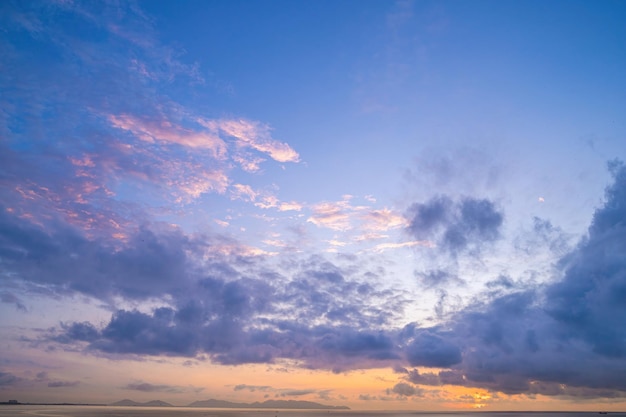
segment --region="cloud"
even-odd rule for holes
[[[496,159],[483,150],[470,147],[461,147],[452,149],[434,148],[425,150],[422,155],[418,156],[414,168],[406,172],[405,176],[410,183],[414,185],[417,190],[435,190],[454,199],[459,198],[459,192],[469,195],[484,195],[493,190],[494,186],[503,181],[506,170],[503,169],[502,162]]]
[[[137,382],[133,383],[130,383],[121,388],[127,390],[131,390],[145,392],[159,392],[177,393],[185,391],[181,387],[169,385],[161,384],[153,384],[142,382]]]
[[[303,389],[279,388],[275,388],[271,386],[263,386],[243,384],[239,384],[233,387],[233,391],[239,391],[246,390],[252,392],[266,392],[274,393],[276,397],[293,397],[304,396],[313,394],[317,394],[319,398],[326,399],[326,400],[330,399],[329,395],[331,391],[329,390]]]
[[[90,342],[96,340],[98,337],[98,331],[91,323],[87,322],[75,322],[68,325],[63,323],[61,325],[62,331],[63,329],[63,334],[54,339],[62,343],[67,343],[73,341],[79,341]]]
[[[301,211],[303,207],[303,205],[302,204],[295,201],[290,201],[292,202],[281,202],[278,207],[279,212],[280,211]]]
[[[65,325],[60,341],[86,343],[89,349],[110,353],[161,354],[193,356],[201,352],[209,353],[216,362],[231,364],[273,361],[279,357],[300,360],[314,368],[347,369],[383,363],[397,363],[404,356],[409,365],[451,369],[436,373],[408,373],[408,382],[427,385],[450,384],[473,386],[513,393],[558,393],[562,395],[584,395],[603,395],[624,389],[622,378],[626,371],[617,340],[622,337],[620,289],[624,266],[620,256],[624,234],[622,207],[626,201],[623,191],[626,177],[621,169],[615,172],[615,184],[608,188],[606,206],[597,210],[588,237],[562,260],[563,280],[545,287],[541,294],[535,290],[518,290],[469,307],[454,314],[445,327],[424,328],[409,326],[397,334],[384,328],[386,321],[376,321],[391,309],[376,310],[358,301],[367,298],[371,307],[376,293],[346,278],[346,271],[322,259],[314,258],[293,271],[295,277],[283,287],[272,287],[260,280],[201,279],[184,297],[177,296],[179,304],[174,308],[161,307],[150,314],[119,310],[104,328],[96,329],[87,323]],[[325,325],[305,326],[312,318],[327,320]],[[263,327],[255,327],[256,317],[265,317]],[[46,239],[38,238],[38,244],[47,247]],[[164,238],[148,235],[155,243]],[[567,390],[554,388],[559,383],[567,386]],[[357,330],[379,327],[378,331]],[[503,286],[510,281],[501,279]]]
[[[380,232],[407,226],[407,220],[401,215],[387,208],[379,209],[373,209],[365,205],[354,205],[350,203],[354,196],[348,195],[344,195],[342,200],[333,202],[322,202],[312,206],[312,215],[306,220],[319,227],[323,227],[338,231],[347,231],[357,227],[363,231],[362,240],[364,240],[363,236],[380,236]]]
[[[233,388],[235,392],[236,391],[247,390],[251,392],[260,391],[262,392],[275,390],[270,386],[262,386],[254,385],[242,384],[238,384]]]
[[[103,240],[88,240],[74,229],[61,224],[46,230],[10,215],[4,210],[0,210],[0,249],[6,270],[12,272],[15,279],[47,286],[64,293],[79,292],[105,300],[116,295],[137,299],[176,292],[181,286],[181,276],[186,276],[188,261],[185,248],[193,250],[193,243],[179,231],[172,230],[157,234],[153,231],[144,229],[129,237],[127,245],[119,248]]]
[[[304,211],[303,203],[281,201],[271,193],[245,185],[245,179],[230,176],[239,166],[238,176],[260,172],[263,163],[299,163],[302,157],[288,144],[275,139],[270,124],[237,116],[214,119],[191,109],[213,92],[199,67],[175,48],[160,43],[151,21],[127,3],[102,3],[95,11],[87,2],[10,3],[3,14],[2,65],[0,112],[0,258],[3,276],[0,300],[25,311],[24,303],[11,289],[20,288],[20,295],[40,290],[59,297],[81,294],[102,302],[112,315],[102,323],[64,322],[40,340],[114,358],[137,358],[143,355],[207,358],[220,364],[271,363],[288,358],[307,368],[340,372],[352,369],[404,366],[437,368],[431,372],[407,371],[391,392],[404,397],[419,395],[419,385],[461,385],[511,393],[617,398],[626,393],[626,245],[626,169],[620,161],[609,164],[615,182],[606,191],[606,203],[596,211],[586,237],[571,248],[563,231],[545,219],[535,218],[529,239],[516,242],[525,253],[546,249],[560,257],[553,279],[539,288],[524,288],[517,277],[502,275],[487,283],[487,292],[469,305],[443,317],[444,290],[436,309],[440,325],[427,327],[416,323],[398,327],[405,309],[422,308],[422,301],[392,287],[383,271],[368,269],[368,258],[355,259],[294,256],[266,259],[275,254],[215,233],[189,233],[168,223],[177,216],[163,209],[175,203],[177,211],[211,193],[248,201],[260,209]],[[387,238],[382,232],[405,228],[412,238],[374,246],[374,251],[423,245],[440,248],[453,256],[478,253],[501,237],[505,216],[494,200],[478,198],[498,180],[501,172],[481,152],[462,152],[419,161],[420,170],[411,179],[425,182],[442,195],[412,204],[404,218],[391,209],[356,205],[352,196],[311,205],[307,222],[338,232],[357,231],[362,239]],[[422,286],[439,289],[463,279],[450,269],[440,268],[417,273]],[[149,392],[179,388],[136,381],[125,388]],[[41,372],[35,380],[53,387],[73,387],[78,381],[52,381]],[[9,387],[23,380],[9,372],[0,372],[0,386]],[[194,85],[194,97],[176,97],[176,92]],[[93,28],[79,38],[68,27]],[[288,390],[289,395],[304,395],[312,390]],[[382,277],[378,283],[367,281],[372,276]],[[278,239],[266,240],[279,247]],[[470,196],[458,196],[459,188]]]
[[[411,343],[407,346],[406,353],[409,364],[413,366],[419,366],[445,368],[458,364],[462,361],[461,351],[458,346],[447,341],[445,337],[441,337],[437,331],[430,331],[426,329],[420,329],[414,337]]]
[[[414,384],[423,385],[441,385],[442,381],[439,374],[433,373],[421,373],[416,369],[408,371],[406,378],[409,381]]]
[[[559,263],[561,278],[540,288],[520,289],[470,306],[456,313],[444,330],[440,328],[422,329],[411,327],[406,333],[414,338],[407,346],[407,358],[413,366],[451,367],[449,371],[440,372],[437,376],[441,384],[449,383],[482,388],[513,394],[518,393],[610,398],[623,396],[626,391],[626,352],[623,342],[626,338],[626,332],[622,324],[626,319],[625,289],[626,283],[626,225],[626,167],[620,162],[613,162],[610,166],[614,181],[606,190],[605,204],[595,211],[588,233],[571,252],[562,257]],[[437,384],[437,378],[432,374],[409,374],[408,379],[415,383]],[[507,286],[508,280],[501,280]]]
[[[612,162],[611,169],[615,182],[606,191],[606,204],[596,211],[586,239],[582,241],[574,252],[563,258],[561,262],[565,273],[563,280],[549,287],[546,292],[547,300],[546,310],[558,323],[573,332],[592,347],[593,352],[605,357],[626,359],[626,347],[623,342],[626,338],[626,331],[619,325],[626,317],[626,259],[623,255],[626,249],[626,168],[622,162]]]
[[[345,231],[352,228],[350,211],[352,211],[348,200],[344,200],[339,202],[326,202],[317,204],[312,207],[312,215],[306,220],[318,226],[340,231]]]
[[[421,396],[423,391],[409,384],[405,383],[398,383],[392,388],[388,394],[394,393],[404,397],[415,396]]]
[[[10,304],[14,304],[17,310],[25,312],[27,311],[26,307],[20,299],[12,293],[7,291],[3,291],[1,292],[0,293],[0,301],[4,303]]]
[[[426,241],[408,241],[410,242],[392,243],[381,243],[374,246],[373,249],[376,252],[381,252],[386,250],[393,249],[412,247],[420,246],[425,247],[431,247],[433,246],[432,242]]]
[[[80,381],[51,381],[46,385],[50,388],[59,388],[74,387],[80,384]]]
[[[254,156],[244,152],[241,152],[232,156],[233,161],[234,161],[246,172],[255,173],[261,170],[260,164],[266,160],[260,157]]]
[[[286,211],[300,211],[303,206],[299,203],[294,201],[290,202],[280,202],[278,198],[269,192],[265,191],[260,191],[254,190],[251,186],[242,184],[233,184],[230,189],[231,199],[244,201],[253,203],[257,207],[264,209],[274,208],[281,212]]]
[[[234,199],[241,199],[245,201],[255,201],[259,194],[259,193],[253,190],[249,185],[237,184],[233,184],[231,188],[231,193]]]
[[[237,140],[236,144],[240,148],[244,148],[248,147],[260,152],[265,153],[277,162],[300,162],[299,154],[287,144],[274,140],[270,135],[271,130],[269,126],[260,122],[243,119],[231,119],[209,120],[200,118],[196,121],[214,132],[218,132]],[[250,166],[250,159],[240,154],[239,159],[244,162],[241,166],[254,169],[255,165]]]
[[[10,387],[22,381],[23,379],[12,374],[8,372],[0,371],[0,389],[2,389],[6,387]]]
[[[185,129],[174,125],[168,120],[163,120],[156,122],[151,122],[143,121],[135,117],[122,114],[124,115],[113,115],[109,116],[109,121],[114,127],[128,131],[141,140],[151,143],[157,141],[184,146],[184,147],[206,149],[210,151],[213,158],[218,159],[224,159],[226,155],[226,144],[218,137],[212,134],[204,132],[195,132],[189,129]]]
[[[124,3],[99,5],[96,10],[90,5],[67,2],[56,2],[51,4],[35,3],[25,7],[18,3],[10,5],[3,16],[9,35],[3,42],[3,50],[9,51],[3,71],[8,76],[0,81],[0,89],[12,92],[0,98],[0,127],[8,140],[0,144],[0,163],[3,167],[1,200],[9,202],[17,215],[45,224],[50,217],[61,217],[92,236],[108,234],[124,240],[128,228],[136,227],[146,216],[145,210],[176,204],[189,204],[210,193],[224,194],[228,188],[234,164],[245,164],[246,172],[254,172],[263,159],[246,151],[269,153],[278,162],[298,161],[298,155],[289,145],[272,139],[268,125],[257,121],[241,119],[215,121],[216,128],[210,129],[200,124],[188,97],[162,96],[163,89],[194,88],[197,94],[215,93],[195,63],[186,63],[180,48],[168,46],[159,41],[151,20],[136,7]],[[73,21],[78,26],[90,27],[103,36],[75,36],[62,21]],[[247,125],[255,137],[234,138],[238,125]],[[53,52],[42,65],[42,57],[35,52],[41,46]],[[94,76],[84,78],[85,70]],[[286,203],[285,209],[296,206]],[[51,14],[62,18],[50,19]]]
[[[290,390],[279,393],[281,397],[282,397],[303,396],[313,394],[319,392],[316,390],[308,390],[304,389],[306,390]]]
[[[625,246],[626,169],[618,163],[613,168],[614,183],[607,188],[605,205],[596,210],[587,236],[557,264],[562,276],[543,287],[533,289],[509,285],[513,280],[500,278],[494,285],[507,287],[507,294],[498,293],[450,314],[440,326],[427,327],[411,324],[397,330],[393,327],[408,301],[398,292],[369,285],[357,279],[368,272],[362,265],[338,266],[319,256],[289,262],[287,270],[271,270],[256,260],[235,255],[225,258],[211,256],[211,249],[226,243],[215,236],[189,236],[176,229],[147,226],[128,237],[128,246],[113,247],[104,239],[87,239],[62,223],[50,223],[55,227],[44,229],[6,210],[0,211],[0,253],[11,279],[44,286],[61,293],[83,293],[106,301],[117,295],[129,299],[169,300],[151,311],[116,309],[109,322],[97,327],[89,322],[64,323],[46,341],[84,348],[86,352],[115,355],[166,355],[188,357],[207,354],[213,362],[225,364],[272,363],[280,359],[292,359],[309,368],[335,371],[407,364],[414,367],[432,367],[443,371],[405,374],[406,382],[421,385],[461,385],[511,393],[617,397],[626,391],[626,356],[622,344],[626,314],[622,294],[626,277]],[[467,221],[469,234],[478,239],[495,237],[492,204],[476,199],[463,215],[463,203],[452,203],[447,222],[429,222],[419,213],[419,229],[432,233],[429,223],[444,230],[450,222]],[[476,207],[486,207],[487,217],[475,213]],[[10,373],[3,377],[12,382]]]
[[[404,300],[400,298],[396,301],[390,300],[391,292],[385,292],[347,278],[346,272],[329,262],[314,258],[293,269],[297,276],[285,285],[280,283],[281,277],[275,277],[273,281],[240,277],[198,278],[193,282],[178,281],[178,292],[172,292],[172,307],[159,307],[148,313],[134,310],[117,310],[108,323],[99,328],[87,323],[64,323],[58,332],[52,333],[47,340],[63,344],[81,346],[88,352],[98,352],[115,355],[165,355],[191,357],[206,353],[214,362],[233,365],[245,363],[271,363],[280,358],[296,359],[312,368],[332,369],[338,371],[363,366],[377,366],[401,359],[392,336],[383,330],[401,311]],[[393,311],[385,311],[376,305],[384,299]]]
[[[494,203],[486,199],[477,199],[466,197],[455,203],[448,196],[438,196],[425,203],[415,203],[408,210],[409,225],[407,229],[409,233],[419,239],[434,239],[438,246],[443,248],[453,255],[470,249],[479,250],[484,243],[492,242],[500,237],[500,228],[503,222],[503,214],[496,207]]]
[[[517,286],[516,285],[511,278],[503,275],[500,275],[499,277],[494,280],[487,282],[486,285],[489,288],[496,288],[513,289]]]
[[[407,226],[407,221],[403,216],[388,209],[384,208],[379,210],[371,210],[362,214],[361,218],[363,222],[363,228],[372,232],[381,231],[385,231],[396,228]]]
[[[418,278],[420,283],[427,288],[436,288],[447,287],[451,285],[463,285],[465,282],[455,274],[449,271],[441,269],[436,270],[432,270],[427,272],[415,272],[415,274]]]

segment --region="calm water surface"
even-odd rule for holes
[[[17,405],[15,406],[0,406],[0,417],[23,417],[30,416],[53,417],[600,417],[599,413],[585,413],[565,412],[559,413],[515,412],[473,412],[437,413],[415,412],[347,411],[293,410],[242,410],[197,408],[177,407],[173,408],[151,407],[120,407],[98,406],[39,406]],[[608,417],[626,417],[626,413],[609,413]]]

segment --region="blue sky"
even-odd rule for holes
[[[297,398],[367,409],[598,409],[624,409],[626,392],[625,275],[626,103],[626,7],[623,2],[265,1],[5,2],[0,6],[0,108],[0,332],[3,342],[0,370],[0,395],[27,401],[76,401],[111,402],[126,397],[147,400],[157,397],[179,405],[212,397],[236,401]]]

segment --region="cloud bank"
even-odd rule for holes
[[[390,306],[374,308],[372,300],[393,297],[394,293],[377,294],[373,287],[347,279],[340,268],[318,258],[302,266],[299,273],[279,286],[262,279],[203,277],[193,284],[193,296],[177,294],[179,305],[159,308],[150,313],[119,310],[105,327],[99,329],[88,323],[67,323],[55,340],[64,343],[83,342],[86,349],[109,353],[190,356],[208,352],[215,362],[226,364],[269,363],[285,358],[299,360],[305,367],[339,370],[398,365],[444,369],[438,372],[421,374],[416,370],[408,370],[404,382],[391,390],[406,397],[420,391],[415,385],[459,385],[484,388],[509,394],[528,394],[621,397],[626,390],[626,334],[622,325],[626,317],[626,306],[623,295],[626,287],[626,225],[626,167],[618,162],[611,164],[614,181],[607,189],[605,204],[596,210],[587,236],[560,261],[561,278],[540,288],[517,290],[468,306],[441,325],[426,328],[414,323],[395,330],[390,325]],[[490,204],[479,202],[487,209],[486,224],[496,225]],[[491,238],[494,234],[473,226],[465,230]],[[475,213],[473,201],[467,213]],[[161,291],[169,288],[165,278]]]

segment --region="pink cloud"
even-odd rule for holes
[[[207,132],[197,132],[177,126],[166,120],[162,120],[159,122],[152,122],[144,121],[129,115],[111,115],[108,119],[114,127],[125,130],[130,132],[138,138],[149,143],[159,142],[163,142],[171,144],[177,144],[186,147],[204,149],[211,151],[213,158],[223,160],[226,156],[226,144],[217,135]]]
[[[269,126],[260,122],[243,119],[230,119],[210,120],[198,119],[198,123],[206,127],[215,133],[220,132],[237,140],[237,146],[244,148],[248,147],[263,153],[267,154],[273,159],[279,162],[299,162],[300,158],[298,153],[287,144],[274,140],[271,136]]]
[[[351,221],[351,208],[348,201],[344,200],[339,202],[325,202],[317,204],[313,206],[313,214],[306,220],[320,227],[325,227],[333,230],[344,231],[352,228]]]
[[[360,216],[363,222],[362,227],[368,230],[377,231],[384,231],[401,227],[406,227],[408,223],[405,217],[386,208],[378,210],[371,210],[364,213]]]

